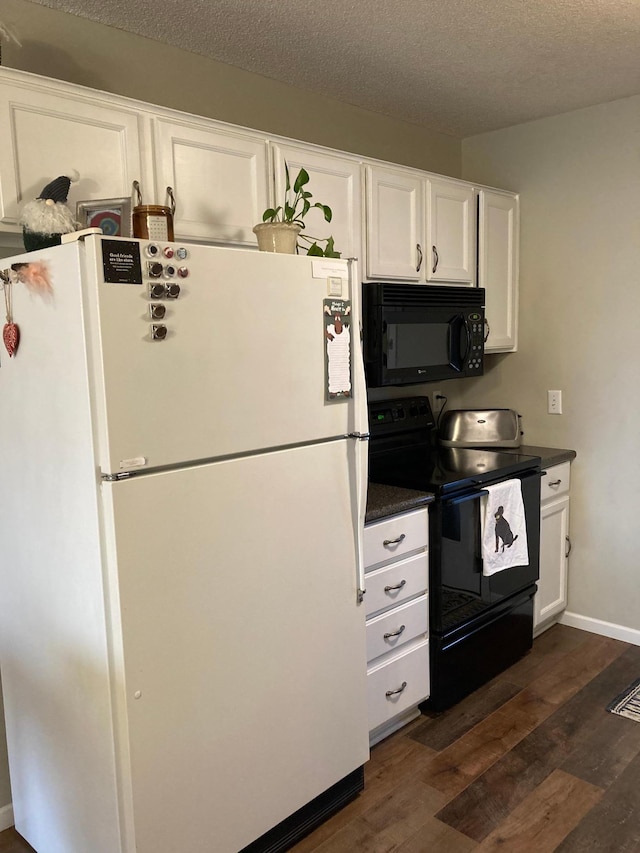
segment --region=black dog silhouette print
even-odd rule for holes
[[[518,536],[513,534],[509,524],[503,515],[504,510],[504,506],[499,506],[495,514],[495,553],[499,551],[500,540],[502,540],[502,546],[501,551],[504,552],[505,546],[510,548]]]

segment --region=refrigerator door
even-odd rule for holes
[[[123,790],[131,786],[137,853],[211,853],[235,853],[368,760],[364,615],[356,602],[355,515],[355,453],[360,441],[340,440],[139,477],[103,486],[107,513],[112,522],[106,545],[111,554],[114,637],[120,636],[124,682],[116,693],[123,705],[117,719],[127,721],[128,749],[120,753]]]
[[[330,293],[341,293],[340,299],[353,299],[347,261],[190,245],[185,261],[161,264],[146,257],[149,242],[89,237],[84,245],[86,276],[85,288],[90,332],[90,356],[97,421],[101,426],[98,436],[99,466],[105,474],[147,469],[342,436],[357,431],[367,406],[363,388],[358,394],[359,414],[352,405],[354,374],[362,372],[358,333],[351,335],[352,397],[327,401],[325,310]],[[183,266],[188,275],[183,278],[149,278],[152,262],[163,268]],[[128,284],[104,280],[118,277],[118,252],[125,256],[123,277],[131,279]],[[166,313],[162,322],[150,320],[151,307],[164,306]],[[164,340],[152,340],[153,323],[167,329]],[[180,284],[179,297],[167,298],[163,288]],[[358,318],[352,312],[347,330],[358,329]],[[158,286],[161,298],[152,299],[150,288]]]

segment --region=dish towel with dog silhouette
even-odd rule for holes
[[[529,560],[525,513],[520,479],[512,479],[493,485],[485,486],[488,495],[482,496],[481,519],[483,575],[488,576],[515,566],[528,566]]]

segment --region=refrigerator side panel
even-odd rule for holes
[[[108,485],[113,501],[121,598],[137,853],[172,853],[179,849],[203,853],[235,853],[368,760],[364,607],[358,604],[354,532],[353,441],[341,440],[135,478]]]
[[[95,404],[105,410],[106,430],[100,440],[100,465],[103,471],[113,473],[197,461],[345,435],[354,431],[356,419],[351,397],[326,401],[325,362],[329,353],[325,321],[325,300],[329,298],[329,278],[343,301],[352,299],[346,261],[192,245],[184,263],[189,275],[183,279],[150,279],[145,241],[105,241],[93,237],[86,240],[88,306],[99,334],[94,341]],[[133,253],[131,283],[104,282],[104,255],[116,250]],[[162,324],[167,332],[164,340],[152,340],[150,309],[159,305],[167,309]],[[176,299],[150,297],[150,287],[180,284],[180,294]],[[352,360],[359,351],[357,317],[348,315]],[[361,404],[366,399],[361,388]]]
[[[65,246],[20,257],[21,262],[41,261],[49,268],[54,294],[46,299],[28,292],[23,283],[12,284],[14,317],[21,330],[21,345],[12,360],[3,351],[0,375],[0,483],[0,541],[3,547],[0,568],[0,638],[1,666],[14,813],[17,830],[41,853],[112,853],[121,850],[113,738],[96,467],[93,448],[84,339],[78,251],[75,246]],[[2,268],[17,258],[0,261]]]

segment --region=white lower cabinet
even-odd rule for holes
[[[566,606],[567,600],[568,559],[571,546],[569,535],[569,511],[570,463],[567,462],[548,468],[542,478],[541,489],[540,571],[537,594],[534,599],[534,635],[540,634],[556,622]]]
[[[374,744],[419,715],[418,704],[429,697],[428,586],[428,509],[420,509],[369,524],[365,528],[366,613],[368,701],[370,743]]]

